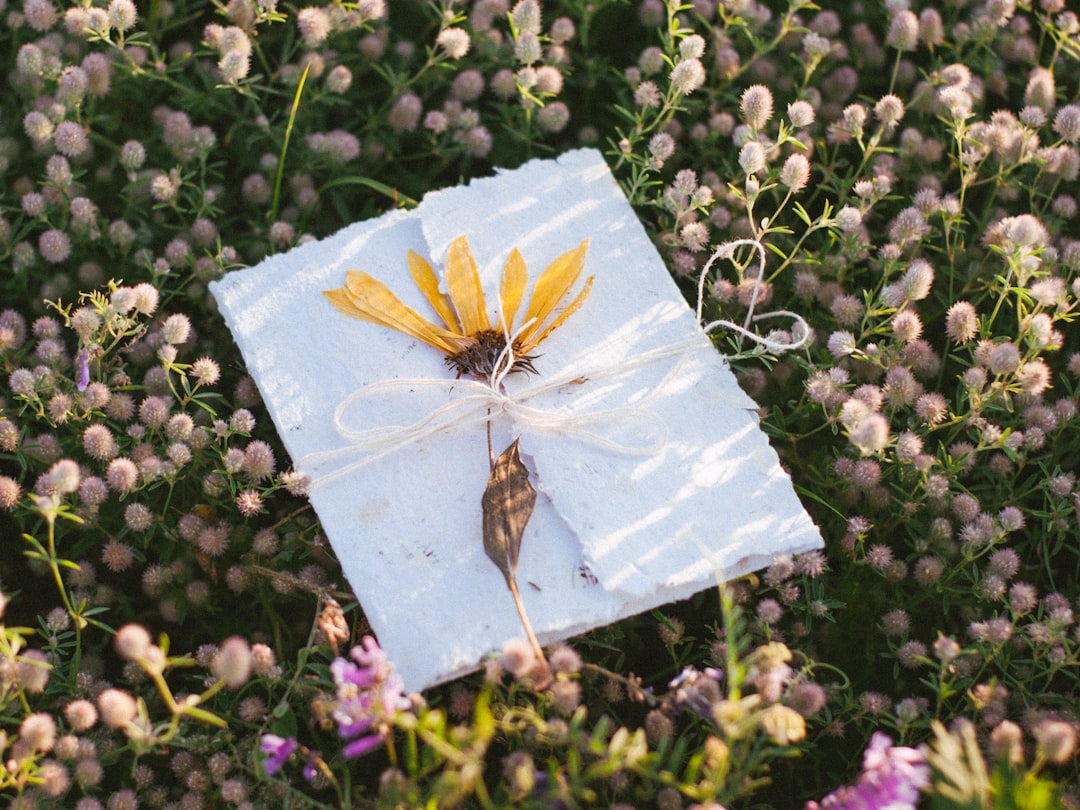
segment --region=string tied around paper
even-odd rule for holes
[[[347,395],[335,409],[333,421],[336,432],[347,442],[346,446],[303,456],[298,465],[333,461],[340,458],[359,457],[313,480],[313,489],[445,431],[485,423],[501,415],[509,416],[518,424],[561,435],[620,455],[649,456],[660,450],[667,441],[667,425],[647,407],[656,394],[681,375],[690,354],[708,345],[695,336],[651,349],[613,363],[579,366],[509,392],[503,384],[515,365],[514,341],[530,323],[526,322],[511,334],[502,316],[505,344],[488,379],[399,378],[364,385]],[[765,267],[765,251],[759,240],[741,239],[718,246],[702,270],[698,290],[697,323],[701,325],[705,278],[717,258],[730,258],[737,246],[755,245],[759,256],[759,273],[744,326],[720,319],[701,326],[706,335],[721,327],[738,332],[770,351],[780,353],[801,347],[810,333],[805,321],[795,313],[780,311],[753,315]],[[637,403],[589,411],[551,410],[528,404],[532,399],[576,385],[624,375],[667,358],[678,358],[658,385]],[[387,393],[412,391],[418,388],[431,388],[457,394],[410,425],[395,425],[357,430],[346,425],[346,413],[362,400]],[[782,344],[749,331],[750,322],[781,315],[791,317],[803,325],[803,335],[796,341]],[[599,427],[615,424],[628,428],[634,421],[652,430],[653,438],[642,443],[625,442],[600,432]]]
[[[529,323],[524,324],[513,334],[506,334],[506,345],[500,353],[490,376],[485,380],[465,379],[399,378],[365,385],[351,392],[335,409],[333,421],[336,432],[348,443],[343,447],[309,454],[300,459],[299,465],[353,456],[360,457],[312,481],[313,489],[445,431],[488,422],[500,415],[509,416],[518,424],[561,435],[620,455],[649,456],[659,451],[667,441],[667,426],[647,407],[656,394],[681,374],[688,351],[703,344],[693,338],[656,348],[614,363],[571,369],[509,392],[503,385],[514,365],[513,341]],[[582,412],[546,409],[529,404],[534,398],[579,384],[624,375],[666,357],[680,358],[655,388],[639,401],[628,405]],[[382,394],[415,390],[419,388],[437,389],[455,396],[411,424],[359,429],[348,427],[345,414],[361,400]],[[604,434],[600,429],[614,424],[626,428],[636,422],[644,429],[637,432],[647,438],[641,442],[623,441]]]

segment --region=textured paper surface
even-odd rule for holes
[[[480,499],[489,473],[484,425],[457,426],[363,464],[333,423],[337,405],[360,389],[390,380],[442,382],[381,387],[354,400],[342,416],[343,427],[355,430],[409,424],[463,394],[439,351],[398,332],[345,317],[334,310],[321,292],[343,284],[346,270],[362,269],[385,283],[418,313],[433,317],[407,270],[406,253],[413,248],[440,272],[449,242],[465,233],[478,265],[493,320],[502,265],[513,246],[522,251],[531,284],[552,258],[590,239],[584,274],[596,277],[585,305],[537,348],[536,377],[514,374],[506,382],[512,394],[563,376],[585,380],[527,400],[544,414],[581,416],[578,426],[521,424],[503,414],[492,421],[496,454],[521,435],[521,452],[540,497],[523,539],[518,575],[529,616],[542,642],[554,641],[681,598],[768,564],[774,556],[820,548],[821,540],[757,424],[753,406],[697,323],[599,153],[585,149],[426,196],[418,208],[352,225],[333,236],[228,275],[211,287],[293,461],[316,482],[311,501],[376,634],[412,690],[457,677],[522,630],[502,576],[482,551]]]

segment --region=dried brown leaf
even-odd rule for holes
[[[484,548],[488,556],[504,575],[509,584],[515,576],[522,537],[535,505],[536,492],[529,482],[528,471],[521,460],[518,447],[519,440],[515,440],[499,457],[496,461],[482,499]]]

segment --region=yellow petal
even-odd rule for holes
[[[520,253],[515,247],[511,252],[504,267],[500,287],[500,301],[501,315],[498,327],[500,333],[507,333],[513,328],[514,320],[524,294],[527,278],[526,266]]]
[[[439,315],[447,329],[453,332],[457,327],[457,323],[449,302],[439,289],[437,277],[429,263],[414,251],[408,250],[408,264],[413,280],[435,310]]]
[[[524,322],[533,321],[522,333],[521,342],[535,346],[542,338],[531,339],[533,335],[542,328],[545,321],[555,309],[574,284],[583,268],[585,256],[588,246],[588,240],[583,240],[578,247],[559,256],[545,269],[536,282]],[[550,328],[545,331],[545,335],[550,332]]]
[[[330,302],[343,314],[393,329],[423,341],[449,355],[455,354],[466,346],[462,338],[439,327],[422,317],[398,299],[396,295],[381,282],[361,271],[348,271],[346,286],[323,292]]]
[[[551,324],[546,327],[539,335],[534,335],[530,329],[523,330],[531,335],[522,343],[518,353],[527,354],[540,343],[547,338],[549,334],[559,326],[571,315],[579,309],[589,295],[595,276],[590,276],[582,289],[569,305],[567,305]]]
[[[463,335],[469,336],[491,329],[483,293],[476,266],[465,236],[460,236],[450,245],[446,260],[446,276],[448,292],[459,321]]]

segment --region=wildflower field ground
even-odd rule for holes
[[[0,723],[0,807],[90,810],[361,807],[1080,808],[1080,483],[1080,324],[1080,18],[1066,0],[860,0],[816,5],[798,0],[518,0],[360,0],[299,8],[269,0],[0,0]],[[777,560],[761,573],[548,649],[549,685],[537,680],[534,651],[513,641],[478,674],[419,695],[404,695],[341,572],[206,285],[223,274],[463,181],[583,145],[599,148],[681,287],[696,304],[698,275],[717,245],[749,238],[767,247],[764,276],[745,244],[715,263],[705,281],[704,316],[742,323],[750,307],[797,312],[803,321],[754,321],[762,344],[716,335],[826,543],[823,551]]]

